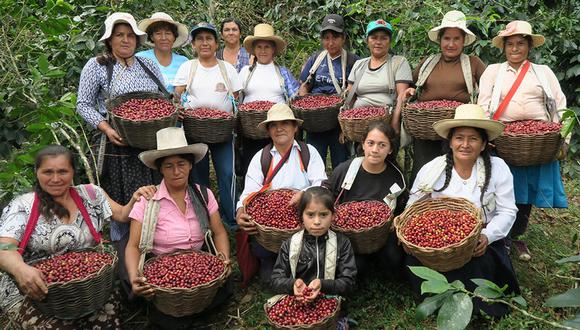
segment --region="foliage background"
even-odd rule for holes
[[[113,11],[131,12],[139,21],[156,11],[166,11],[176,19],[191,26],[202,20],[218,24],[222,19],[234,15],[244,23],[243,36],[251,34],[251,27],[260,22],[270,22],[290,45],[284,57],[278,60],[297,75],[308,55],[319,47],[318,41],[320,22],[326,13],[339,13],[345,16],[348,29],[348,46],[356,53],[366,56],[367,52],[363,37],[365,27],[368,20],[382,18],[389,20],[395,27],[394,52],[406,56],[412,65],[417,65],[421,58],[437,50],[437,45],[428,41],[426,33],[430,28],[437,25],[446,11],[456,9],[467,13],[471,28],[480,39],[465,51],[480,56],[485,63],[493,63],[504,60],[502,54],[490,46],[490,39],[510,20],[523,19],[531,22],[536,33],[545,34],[547,43],[530,54],[534,62],[547,64],[555,71],[568,98],[569,105],[577,106],[579,98],[580,56],[578,50],[580,37],[580,1],[508,1],[463,0],[459,1],[427,0],[386,1],[364,0],[353,1],[331,0],[327,1],[313,0],[284,1],[258,0],[215,1],[209,0],[94,1],[86,0],[67,1],[59,0],[0,0],[0,67],[3,73],[0,77],[0,205],[19,191],[28,189],[32,183],[31,166],[34,154],[39,147],[58,140],[67,145],[75,144],[82,150],[86,150],[83,126],[74,110],[78,80],[83,65],[91,57],[102,51],[102,45],[98,42],[106,16]],[[577,131],[575,141],[571,147],[570,160],[564,164],[564,171],[570,176],[577,176],[580,171]],[[191,55],[191,48],[187,46],[179,50],[187,55]]]

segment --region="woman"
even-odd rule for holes
[[[187,61],[187,57],[172,52],[172,48],[180,47],[186,43],[188,39],[188,29],[186,25],[176,22],[167,14],[163,12],[156,12],[150,18],[142,20],[137,27],[148,35],[145,44],[154,48],[147,50],[138,52],[136,56],[150,59],[158,66],[164,78],[166,89],[170,92],[174,92],[173,80],[181,64]]]
[[[216,56],[220,60],[226,61],[235,67],[238,73],[245,66],[250,65],[250,55],[246,49],[247,48],[242,47],[240,42],[241,34],[241,23],[237,20],[233,18],[228,18],[221,22],[220,30],[224,41],[224,47],[218,50]]]
[[[409,63],[404,57],[389,54],[392,37],[393,29],[390,23],[381,19],[368,23],[366,31],[366,40],[371,56],[357,61],[354,66],[349,76],[349,93],[345,103],[346,107],[380,106],[395,107],[392,113],[391,125],[398,134],[401,105],[403,100],[397,100],[397,95],[402,95],[412,81],[412,75]]]
[[[342,95],[345,91],[347,85],[346,78],[350,75],[354,62],[360,58],[351,52],[347,52],[344,48],[346,36],[343,17],[335,14],[329,14],[324,17],[320,33],[323,50],[315,52],[309,57],[302,70],[300,77],[301,85],[298,94],[303,96],[309,93],[334,94]],[[327,150],[330,149],[332,167],[334,168],[348,159],[348,149],[344,143],[340,143],[339,138],[341,131],[339,126],[331,130],[324,132],[308,132],[306,140],[316,148],[326,165]]]
[[[292,199],[292,204],[297,204],[301,196],[301,191],[311,186],[319,186],[326,177],[324,163],[315,148],[302,142],[297,142],[294,137],[302,120],[295,118],[293,112],[286,104],[277,103],[268,112],[266,120],[260,123],[258,127],[267,130],[273,142],[255,154],[251,161],[246,175],[244,188],[237,206],[236,220],[241,230],[237,236],[238,244],[238,260],[244,272],[243,261],[240,261],[241,251],[241,245],[247,246],[247,235],[254,235],[257,230],[251,218],[245,211],[245,207],[249,202],[249,196],[271,189],[293,189],[298,191]],[[276,260],[277,254],[267,250],[256,242],[252,241],[252,252],[260,261],[260,279],[265,283],[269,283],[273,267]],[[246,271],[243,275],[246,283],[254,273]]]
[[[278,65],[274,60],[275,57],[283,53],[286,47],[286,42],[280,37],[275,35],[273,27],[268,24],[257,24],[254,29],[254,35],[246,37],[244,41],[244,46],[257,60],[250,66],[245,66],[240,72],[240,78],[243,87],[240,99],[242,103],[247,103],[255,101],[270,101],[276,103],[288,103],[290,98],[294,97],[298,91],[299,85],[290,71],[286,68]],[[270,142],[270,139],[265,139],[257,140],[246,138],[242,138],[242,162],[243,176],[248,166],[252,156]]]
[[[404,99],[416,94],[417,101],[450,100],[465,103],[476,103],[477,84],[486,66],[477,56],[463,54],[464,47],[470,45],[476,40],[476,36],[467,28],[465,15],[461,11],[452,10],[445,14],[440,25],[431,29],[428,34],[430,40],[439,44],[441,52],[423,59],[419,65],[413,72],[413,80],[418,89],[408,88],[403,95]],[[425,164],[443,153],[444,142],[413,138],[413,164],[411,178],[413,180],[420,168]]]
[[[217,47],[217,31],[213,25],[206,23],[199,23],[191,31],[192,46],[198,55],[198,58],[184,63],[179,69],[174,81],[176,87],[175,93],[179,100],[183,93],[183,105],[187,108],[197,108],[202,107],[218,109],[230,113],[234,111],[235,100],[241,87],[236,69],[230,64],[217,59],[215,55]],[[225,223],[230,227],[235,227],[234,208],[235,204],[234,141],[233,134],[231,140],[221,143],[213,143],[208,145],[212,156],[213,163],[217,176],[220,202]],[[194,173],[199,183],[209,186],[209,157],[207,156],[194,168]]]
[[[504,125],[498,121],[487,120],[483,109],[479,105],[467,104],[457,107],[454,119],[441,120],[432,125],[439,136],[448,140],[448,150],[445,156],[439,156],[421,168],[414,183],[407,206],[425,197],[437,198],[442,196],[466,198],[478,208],[482,208],[484,226],[471,260],[461,268],[443,273],[449,282],[460,279],[469,291],[475,290],[475,285],[470,279],[483,278],[491,281],[501,287],[507,285],[506,294],[514,293],[519,294],[519,286],[506,248],[505,239],[514,221],[517,210],[514,199],[513,178],[508,167],[502,159],[490,156],[487,143],[502,134]],[[478,300],[474,300],[474,307],[494,317],[500,317],[508,313],[509,309],[503,304],[485,304]],[[416,293],[420,293],[421,279],[411,274],[411,286]],[[413,266],[421,264],[417,259],[409,255],[406,263]]]
[[[490,65],[483,74],[480,81],[480,93],[478,102],[489,114],[492,119],[507,122],[530,119],[557,122],[561,121],[557,111],[566,108],[566,99],[555,75],[548,66],[532,64],[528,59],[530,50],[543,44],[544,36],[533,34],[531,25],[524,21],[512,21],[491,41],[494,46],[504,51],[507,62]],[[509,166],[514,178],[515,195],[518,212],[510,237],[515,239],[524,233],[528,224],[532,205],[541,208],[564,208],[568,206],[562,180],[559,161],[555,161],[550,163],[533,166]],[[513,245],[519,258],[523,260],[531,260],[531,255],[524,241],[513,240]],[[512,88],[516,88],[515,92],[510,99],[507,95]],[[513,87],[520,76],[522,76],[521,85]]]
[[[119,312],[120,304],[117,296],[113,294],[102,310],[77,320],[61,320],[46,316],[32,306],[28,300],[24,300],[25,295],[36,300],[42,300],[48,292],[47,285],[40,271],[28,263],[66,252],[94,246],[100,239],[99,233],[107,221],[111,220],[127,222],[129,213],[133,205],[140,197],[149,198],[153,195],[154,186],[142,187],[135,192],[127,205],[121,206],[109,197],[100,187],[88,184],[84,185],[72,186],[75,169],[72,152],[59,145],[50,145],[40,150],[36,155],[35,164],[36,181],[33,192],[18,196],[5,208],[0,219],[0,243],[19,246],[19,250],[0,250],[0,314],[6,313],[11,320],[20,326],[41,329],[57,327],[83,329],[97,327],[111,329],[120,327]],[[24,235],[29,227],[31,236]],[[89,215],[87,219],[83,214]]]
[[[105,50],[103,54],[89,60],[84,67],[80,77],[77,102],[77,111],[89,125],[99,130],[95,143],[99,146],[97,164],[103,188],[110,195],[112,199],[124,204],[129,202],[133,194],[139,187],[160,182],[159,175],[142,164],[137,157],[142,150],[126,146],[120,135],[109,123],[105,104],[106,100],[131,92],[155,92],[164,89],[163,78],[157,66],[150,59],[135,57],[135,50],[144,41],[146,34],[138,29],[133,15],[117,12],[108,17],[105,22],[105,31],[100,40],[104,42]],[[124,254],[124,249],[128,238],[129,224],[112,222],[110,228],[110,238],[122,260]],[[126,276],[122,265],[119,270],[121,277]]]
[[[145,277],[140,277],[138,267],[141,252],[139,248],[143,229],[146,225],[144,221],[151,221],[146,216],[149,204],[158,203],[159,208],[156,214],[151,216],[157,219],[153,231],[151,252],[155,255],[171,253],[180,250],[201,250],[207,235],[212,234],[217,252],[222,254],[226,263],[229,264],[230,248],[227,233],[221,221],[216,199],[208,188],[198,185],[192,187],[188,185],[188,177],[195,164],[203,158],[207,151],[207,145],[203,144],[187,145],[183,128],[171,127],[157,131],[157,150],[144,151],[138,156],[146,166],[161,173],[163,179],[156,192],[150,201],[143,198],[135,204],[129,216],[131,220],[131,230],[126,252],[126,265],[134,295],[150,298],[154,295],[154,288],[147,284]],[[179,318],[164,314],[152,306],[150,312],[151,322],[154,328],[173,329],[191,327],[193,316]],[[233,292],[229,284],[220,289],[210,308],[220,303]]]
[[[369,124],[362,146],[364,155],[340,164],[333,172],[329,179],[322,184],[333,192],[337,204],[353,201],[373,200],[388,203],[396,216],[402,211],[408,197],[405,180],[396,162],[396,156],[393,151],[397,149],[397,139],[393,129],[386,122],[376,121]],[[401,247],[397,245],[396,235],[391,233],[384,248],[377,252],[370,255],[356,255],[357,268],[360,274],[367,273],[370,264],[378,259],[379,264],[395,275],[400,271],[403,254]]]

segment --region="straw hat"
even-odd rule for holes
[[[276,45],[276,55],[280,54],[285,50],[287,43],[284,39],[280,37],[275,35],[274,29],[271,25],[262,23],[255,26],[254,29],[254,34],[245,38],[243,44],[244,48],[251,54],[253,54],[253,45],[255,41],[262,40],[273,41]]]
[[[267,113],[267,119],[263,121],[258,124],[258,128],[266,129],[266,125],[271,122],[283,121],[288,120],[295,121],[299,125],[303,124],[303,120],[295,118],[293,111],[284,103],[277,103],[270,108]]]
[[[500,136],[505,127],[504,124],[498,121],[487,119],[484,110],[480,105],[472,104],[463,104],[456,108],[454,119],[447,119],[438,121],[433,123],[433,127],[437,134],[447,140],[449,131],[451,128],[460,127],[472,127],[485,129],[487,133],[490,141]]]
[[[434,42],[439,43],[438,36],[440,30],[447,28],[457,28],[465,32],[464,45],[465,46],[472,44],[476,40],[476,36],[467,27],[466,19],[465,15],[461,11],[453,10],[446,13],[443,18],[440,25],[431,29],[428,33],[429,39]]]
[[[139,155],[139,159],[148,167],[152,169],[158,169],[155,165],[155,161],[160,158],[170,156],[181,154],[193,154],[195,157],[195,163],[199,162],[206,154],[208,148],[207,144],[199,143],[188,145],[183,128],[181,127],[171,127],[159,130],[156,134],[157,144],[157,149],[141,152]]]
[[[171,16],[163,12],[157,12],[152,14],[150,18],[140,21],[138,27],[141,30],[146,32],[150,25],[154,23],[161,22],[166,22],[176,26],[178,34],[176,38],[172,47],[174,48],[179,47],[186,43],[188,39],[189,35],[188,27],[181,23],[174,21]],[[152,47],[155,45],[150,41],[148,40],[144,42],[147,45]]]
[[[532,47],[536,47],[540,46],[544,44],[545,40],[544,36],[539,34],[533,34],[531,25],[526,21],[513,21],[506,25],[504,30],[499,31],[498,35],[492,39],[492,45],[503,50],[504,46],[504,39],[509,36],[516,35],[527,35],[531,36],[532,40]]]
[[[139,29],[136,22],[134,18],[131,14],[123,12],[115,12],[108,17],[105,21],[105,31],[103,35],[98,41],[103,41],[111,37],[112,32],[115,24],[120,23],[126,23],[130,25],[133,31],[140,39],[141,43],[146,42],[146,33]]]

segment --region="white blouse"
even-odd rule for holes
[[[484,204],[484,227],[481,233],[487,236],[489,244],[490,244],[507,236],[516,218],[517,208],[515,204],[515,199],[513,185],[513,177],[509,168],[503,160],[497,157],[491,157],[491,165],[492,171],[489,184],[483,198]],[[439,192],[431,191],[431,197],[435,198],[444,196],[449,197],[462,197],[467,199],[474,203],[476,207],[482,207],[480,200],[481,191],[477,184],[477,172],[475,164],[470,177],[465,180],[460,177],[457,172],[453,168],[451,179],[448,186],[444,191]],[[419,182],[424,182],[423,178],[434,169],[436,159],[423,166],[418,173],[412,188],[410,197],[407,206],[411,205],[421,197],[419,190]],[[433,186],[433,189],[438,189],[443,186],[445,179],[445,171],[439,177]],[[495,200],[495,209],[492,206],[494,198]],[[491,206],[493,210],[488,210]]]

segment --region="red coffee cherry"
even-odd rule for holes
[[[104,267],[112,264],[113,258],[110,254],[91,251],[74,251],[43,260],[33,265],[41,271],[47,284],[66,282],[79,279],[84,279],[92,275],[97,273]]]
[[[162,256],[158,257],[144,266],[143,275],[146,279],[148,283],[166,288],[192,288],[212,281],[223,274],[225,266],[222,260],[212,255],[192,252],[188,253],[173,255]]]
[[[402,231],[405,239],[411,243],[420,247],[443,248],[462,241],[465,238],[471,233],[477,224],[476,220],[470,213],[463,211],[438,210],[424,212],[413,216],[409,222],[404,227]]]
[[[175,112],[175,108],[172,103],[167,100],[161,99],[130,99],[112,110],[112,113],[117,116],[127,120],[138,121],[150,121],[163,118],[170,116]]]

